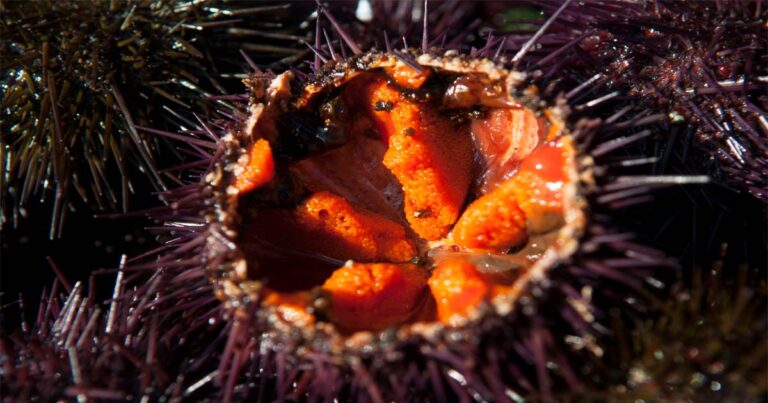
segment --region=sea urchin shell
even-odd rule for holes
[[[433,54],[372,52],[332,65],[297,86],[290,71],[273,78],[253,77],[248,80],[252,96],[247,123],[223,138],[225,159],[206,177],[217,201],[207,215],[212,235],[207,241],[208,268],[214,275],[219,297],[239,311],[254,303],[261,304],[260,314],[274,329],[297,323],[310,344],[327,337],[331,345],[365,347],[376,335],[352,331],[381,330],[404,323],[414,323],[401,329],[404,334],[439,334],[429,322],[466,323],[466,315],[476,317],[487,302],[503,314],[509,312],[530,278],[543,278],[544,272],[572,253],[584,225],[583,202],[578,196],[575,152],[560,109],[541,106],[534,87],[516,91],[528,98],[512,98],[510,89],[520,85],[519,76],[485,59],[461,58],[457,53]],[[476,299],[464,295],[470,288],[467,275],[484,286]]]

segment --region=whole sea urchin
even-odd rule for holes
[[[345,333],[360,330],[378,331],[406,322],[420,323],[407,333],[434,333],[423,324],[439,319],[445,323],[462,323],[487,301],[506,313],[530,278],[542,277],[552,262],[568,257],[576,247],[573,241],[583,231],[584,217],[575,185],[578,179],[571,134],[564,128],[559,110],[549,109],[536,113],[524,104],[539,105],[537,98],[518,100],[505,93],[517,77],[486,59],[461,58],[456,54],[369,53],[330,66],[308,82],[292,85],[290,72],[269,80],[252,78],[252,113],[243,128],[223,138],[224,162],[206,177],[217,201],[208,216],[207,239],[205,246],[208,272],[220,274],[218,295],[238,310],[241,300],[262,301],[259,315],[282,326],[306,322],[297,327],[314,343],[338,344],[338,330],[322,335],[330,322]],[[373,334],[358,333],[346,340],[370,340]],[[428,284],[435,298],[426,295],[428,273],[433,272]],[[290,88],[305,88],[294,94]]]
[[[768,350],[765,346],[765,335],[768,330],[768,321],[765,316],[768,294],[764,276],[754,276],[745,265],[736,269],[736,275],[723,273],[729,269],[720,259],[709,270],[694,269],[690,286],[677,285],[673,299],[664,303],[665,320],[653,322],[647,321],[639,326],[634,338],[637,357],[628,370],[629,377],[628,388],[616,388],[615,392],[635,399],[662,396],[673,398],[685,397],[694,401],[713,399],[736,402],[761,401],[768,387]]]
[[[195,108],[198,114],[213,108],[203,98],[213,92],[225,92],[230,85],[222,74],[241,69],[238,51],[250,49],[248,39],[258,34],[298,39],[291,34],[291,18],[285,18],[278,27],[265,28],[271,19],[247,22],[243,18],[255,15],[286,16],[287,5],[268,3],[253,8],[218,0],[187,2],[131,0],[86,2],[68,1],[5,1],[2,5],[2,83],[0,90],[2,113],[0,152],[3,160],[0,173],[2,212],[0,224],[19,225],[33,199],[50,200],[50,238],[59,237],[67,212],[79,207],[110,212],[128,210],[129,195],[150,187],[141,177],[147,177],[155,190],[163,190],[176,180],[174,172],[162,171],[158,158],[170,161],[180,159],[166,140],[137,130],[137,126],[159,126],[184,122],[167,111],[169,107]],[[275,44],[269,49],[258,48],[264,55],[279,52],[280,57],[295,56],[300,50]],[[236,48],[221,47],[214,58],[210,51],[211,44],[236,39],[242,44]],[[227,109],[227,101],[219,98],[217,107]]]
[[[578,2],[564,11],[562,18],[552,26],[547,38],[550,47],[568,45],[558,58],[546,57],[542,69],[568,61],[571,66],[582,64],[580,71],[630,96],[636,97],[653,110],[667,112],[669,121],[678,129],[671,130],[670,142],[680,144],[692,143],[707,156],[698,160],[712,177],[764,201],[768,198],[768,159],[766,155],[768,131],[768,24],[768,4],[765,0],[749,1],[595,1]],[[548,10],[556,10],[560,5],[559,1],[540,0],[535,3]]]
[[[430,48],[425,34],[422,48],[363,52],[328,11],[324,13],[346,45],[315,44],[316,71],[250,75],[250,105],[234,115],[235,122],[210,122],[197,128],[213,141],[194,139],[197,154],[206,170],[190,184],[166,194],[171,207],[158,215],[171,238],[158,250],[121,265],[113,298],[105,312],[100,312],[78,284],[62,307],[52,291],[49,305],[43,306],[32,330],[41,344],[21,343],[4,371],[14,394],[108,399],[169,398],[225,400],[343,399],[367,401],[472,398],[478,400],[549,399],[559,382],[575,388],[581,381],[568,358],[573,348],[601,353],[594,339],[594,316],[602,313],[590,303],[613,292],[625,299],[624,289],[639,289],[655,268],[670,264],[660,253],[632,242],[632,236],[613,230],[616,211],[644,200],[650,187],[688,181],[692,178],[620,175],[654,159],[635,154],[652,133],[645,126],[661,118],[639,114],[630,103],[614,109],[590,82],[574,84],[551,68],[544,74],[528,59],[538,33],[510,60],[500,59],[506,42],[489,36],[486,46],[468,55]],[[24,383],[30,376],[50,380],[45,386]],[[357,178],[349,175],[349,166],[356,166]],[[358,261],[339,268],[348,257]]]

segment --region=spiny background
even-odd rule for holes
[[[183,159],[169,140],[136,129],[142,126],[178,131],[191,124],[174,110],[194,110],[202,116],[211,115],[216,107],[226,108],[226,100],[207,97],[241,91],[240,81],[247,66],[240,52],[245,52],[264,67],[283,68],[308,54],[299,41],[306,39],[309,31],[300,28],[315,6],[306,2],[142,1],[5,1],[0,3],[2,38],[0,57],[2,64],[2,165],[0,169],[2,225],[3,304],[13,303],[21,293],[31,300],[51,279],[51,259],[69,278],[82,278],[95,269],[115,266],[121,254],[135,255],[152,245],[155,237],[147,231],[148,221],[124,218],[114,214],[158,206],[157,192],[178,184],[177,170],[163,170],[179,164]]]

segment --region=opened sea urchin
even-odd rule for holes
[[[597,159],[648,135],[647,131],[601,139],[633,124],[614,125],[626,110],[609,118],[611,124],[582,119],[570,126],[568,102],[547,103],[525,74],[509,70],[486,58],[462,56],[455,51],[429,52],[412,50],[360,53],[349,59],[329,63],[309,77],[293,72],[253,75],[245,81],[251,91],[248,113],[243,122],[221,137],[213,166],[201,184],[206,201],[179,204],[179,211],[203,207],[205,224],[197,231],[201,236],[185,242],[203,255],[203,268],[234,323],[220,364],[230,381],[255,375],[242,358],[258,347],[261,356],[258,373],[293,379],[292,387],[258,390],[266,396],[319,396],[344,395],[375,399],[382,394],[400,400],[429,373],[432,392],[421,390],[423,397],[437,397],[444,382],[455,387],[453,393],[503,397],[511,383],[549,391],[545,355],[554,354],[568,383],[575,382],[553,333],[541,326],[561,320],[573,333],[588,336],[592,315],[589,305],[592,282],[601,275],[632,286],[653,267],[667,264],[660,253],[635,245],[626,234],[615,233],[596,216],[588,220],[584,209],[599,184],[610,197],[593,202],[592,207],[630,205],[639,193],[630,177],[594,178],[594,157],[581,155],[580,147],[592,147]],[[497,367],[509,353],[497,342],[505,337],[529,350],[525,359],[504,370]],[[552,317],[532,304],[547,294],[557,294],[565,309]],[[516,365],[537,370],[538,386],[508,377],[522,370]],[[665,178],[642,178],[646,185],[663,184]],[[401,380],[391,376],[404,370],[411,374]],[[495,366],[488,374],[478,372],[483,365]],[[639,260],[624,256],[625,251],[644,256]],[[545,291],[561,279],[557,293]],[[489,342],[486,353],[477,349]],[[602,257],[590,261],[597,250]],[[521,334],[501,336],[510,330]]]
[[[459,324],[492,307],[507,313],[530,278],[538,278],[558,260],[571,254],[584,220],[577,191],[577,172],[573,142],[556,108],[541,108],[533,99],[511,97],[509,90],[519,77],[487,60],[462,58],[452,52],[442,55],[421,54],[409,63],[390,53],[369,53],[331,67],[303,86],[292,85],[293,73],[249,80],[252,96],[249,119],[240,133],[223,138],[228,150],[224,164],[207,178],[219,194],[218,209],[211,212],[215,230],[233,243],[210,236],[207,251],[210,268],[225,273],[218,282],[220,296],[231,302],[248,298],[265,308],[260,311],[275,328],[297,327],[309,343],[320,337],[347,347],[373,337],[370,333],[397,326],[404,332],[432,333],[437,323]]]

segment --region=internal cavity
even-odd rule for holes
[[[506,70],[457,68],[461,63],[430,62],[418,67],[384,55],[365,66],[339,68],[314,84],[297,87],[288,74],[277,77],[270,86],[272,100],[257,111],[250,124],[254,141],[236,167],[232,181],[237,197],[239,223],[237,244],[247,263],[249,278],[261,282],[267,291],[262,304],[284,314],[280,318],[299,327],[326,321],[345,334],[421,322],[459,325],[480,315],[499,299],[513,300],[546,254],[561,255],[574,232],[563,230],[571,220],[567,210],[577,209],[574,149],[555,110],[533,108],[511,96]]]

